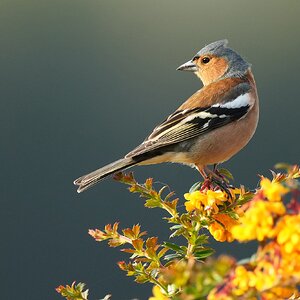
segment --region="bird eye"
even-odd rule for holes
[[[207,64],[210,60],[210,58],[209,57],[206,57],[202,58],[201,62],[202,60],[202,63]]]

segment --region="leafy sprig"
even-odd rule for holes
[[[159,242],[157,237],[148,237],[146,231],[142,231],[139,223],[129,228],[120,229],[118,222],[106,225],[103,230],[90,228],[89,233],[97,242],[107,241],[110,247],[121,247],[122,252],[130,254],[128,262],[122,261],[118,262],[119,268],[126,272],[127,276],[133,276],[138,283],[151,282],[159,290],[154,290],[155,297],[149,299],[169,300],[204,299],[214,300],[221,296],[229,295],[235,297],[244,294],[243,288],[249,289],[248,283],[257,280],[255,288],[251,285],[251,293],[267,296],[265,289],[261,292],[260,287],[264,279],[268,283],[269,278],[263,273],[269,268],[273,271],[272,256],[277,257],[279,252],[297,248],[294,244],[300,233],[295,225],[288,227],[283,227],[289,223],[298,224],[300,189],[299,183],[296,179],[300,178],[300,170],[298,166],[281,164],[276,166],[284,170],[284,174],[271,171],[273,176],[272,180],[261,177],[260,188],[253,192],[245,189],[242,185],[239,189],[228,184],[232,176],[230,172],[224,169],[216,170],[217,180],[195,183],[185,197],[185,205],[178,206],[179,201],[174,192],[168,192],[169,188],[165,186],[157,190],[152,178],[148,178],[143,184],[137,182],[132,173],[127,174],[119,173],[114,176],[116,180],[129,186],[129,191],[137,194],[145,200],[145,208],[161,208],[168,214],[163,218],[170,226],[170,241]],[[265,226],[263,220],[256,213],[250,218],[252,212],[257,212],[263,217],[267,206],[274,212],[268,212],[273,219],[273,223],[276,228],[267,231],[263,228],[267,238],[260,246],[257,253],[250,259],[236,263],[234,259],[224,256],[214,260],[210,257],[215,251],[208,246],[209,231],[217,241],[231,241],[235,238],[239,241],[251,238],[250,231],[255,236],[257,226],[252,227],[254,220],[260,226]],[[68,300],[87,300],[88,294],[83,283],[74,284],[70,286],[60,286],[55,290]],[[282,295],[286,292],[297,294],[297,289],[294,285],[286,291],[286,286],[272,286],[268,292]],[[289,192],[291,197],[285,209],[280,201]],[[287,241],[284,234],[287,229],[293,240]],[[290,280],[295,275],[285,272],[286,280]],[[242,230],[243,236],[237,235],[238,230],[244,226],[248,230]],[[177,237],[182,237],[185,243],[177,242]],[[280,259],[275,261],[285,262],[281,253]],[[287,263],[286,267],[288,271],[291,263]],[[259,280],[252,276],[263,276]],[[288,254],[285,259],[290,259],[292,255]],[[221,177],[221,185],[216,184]],[[103,299],[110,299],[110,294]],[[276,233],[280,236],[276,241]],[[286,210],[286,216],[282,215]],[[298,260],[292,259],[293,263]]]

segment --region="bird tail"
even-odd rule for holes
[[[79,178],[74,181],[75,185],[79,186],[77,190],[78,193],[82,192],[98,183],[99,182],[106,177],[116,172],[130,167],[138,163],[139,162],[135,161],[131,158],[123,158],[107,165],[90,173]]]

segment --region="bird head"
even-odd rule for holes
[[[208,45],[203,48],[189,61],[183,64],[177,68],[177,70],[188,71],[192,71],[200,78],[204,85],[207,85],[211,83],[220,79],[232,77],[240,77],[244,76],[250,67],[250,64],[245,61],[240,55],[233,50],[227,47],[228,41],[226,40],[221,40],[212,43]]]

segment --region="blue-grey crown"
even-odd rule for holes
[[[214,55],[219,57],[223,57],[227,59],[229,63],[229,67],[224,77],[229,77],[236,76],[240,77],[244,75],[248,70],[251,66],[251,65],[242,58],[238,53],[231,49],[227,47],[228,41],[229,40],[223,39],[225,40],[220,40],[209,44],[200,50],[200,51],[196,54],[200,56],[205,54],[209,54]]]

